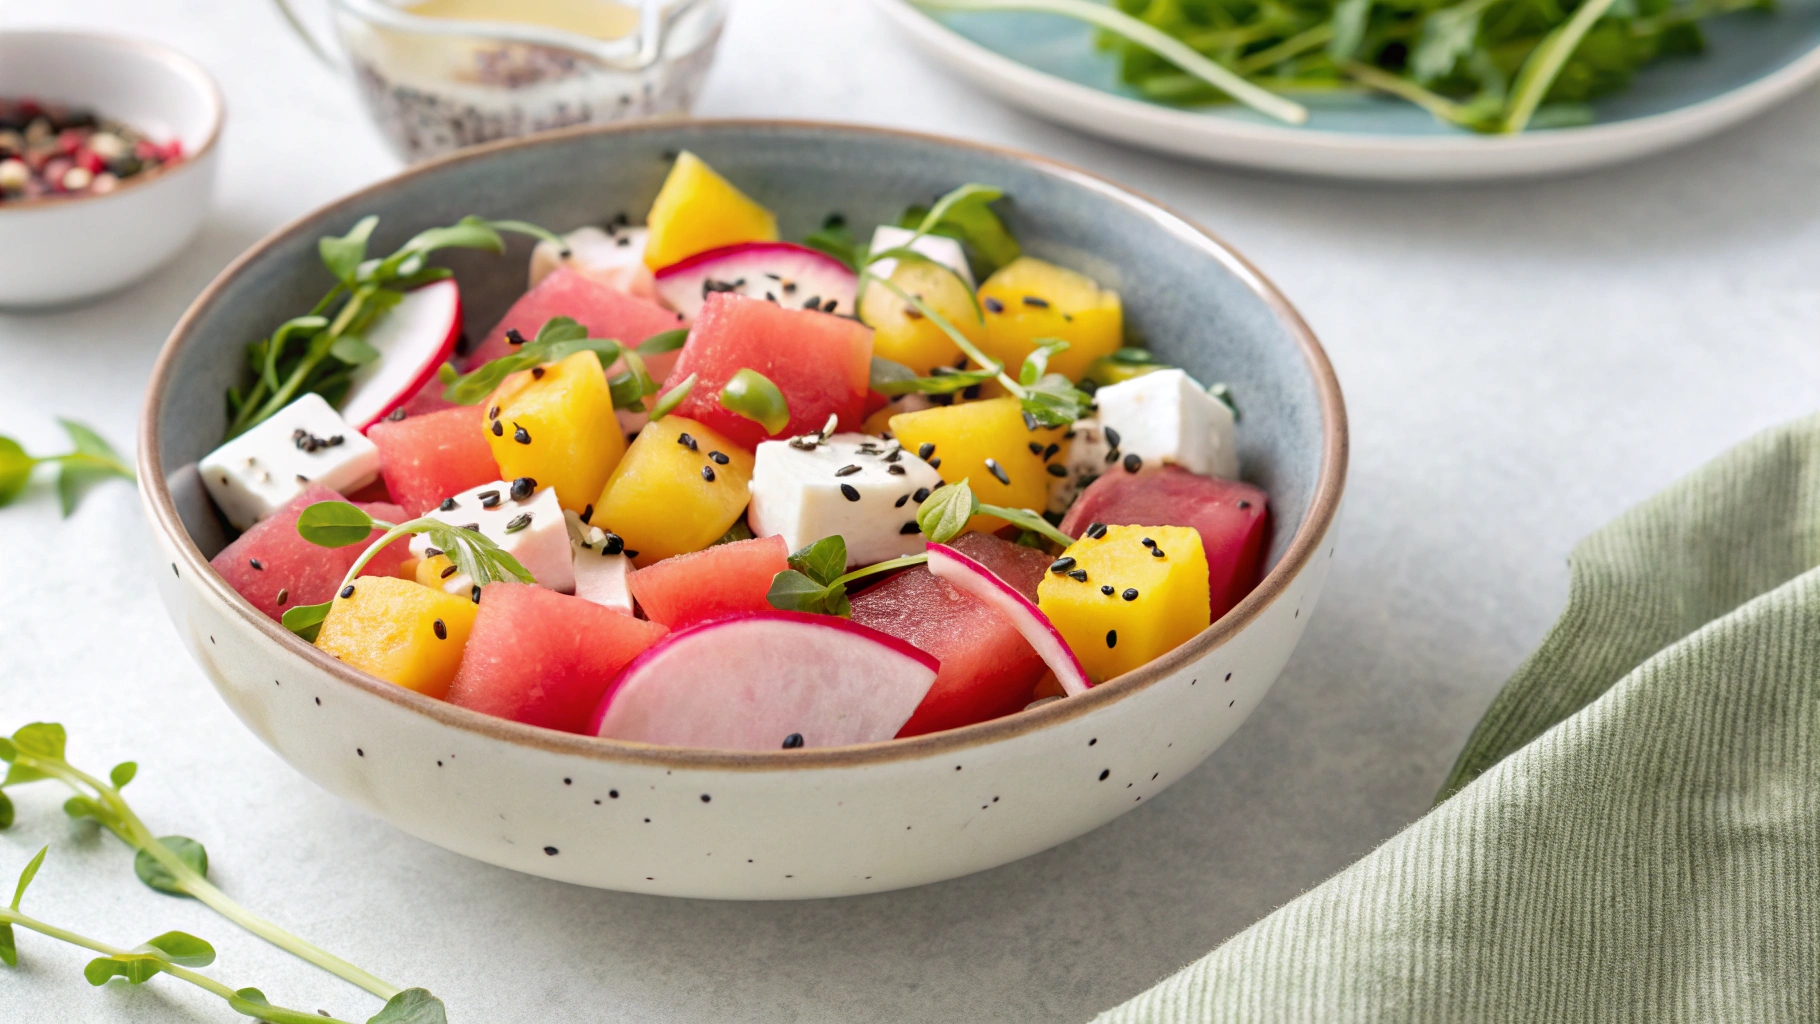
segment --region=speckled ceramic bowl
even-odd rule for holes
[[[1317,341],[1282,296],[1241,258],[1191,223],[1098,177],[1044,160],[983,146],[883,130],[805,123],[695,121],[577,130],[471,150],[413,169],[315,212],[271,235],[226,270],[191,307],[167,343],[151,379],[140,437],[139,468],[146,507],[170,570],[159,577],[174,624],[233,711],[270,747],[320,785],[423,839],[493,864],[578,884],[659,894],[754,899],[821,897],[894,889],[977,872],[1042,850],[1113,820],[1189,772],[1232,733],[1259,702],[1297,643],[1327,576],[1347,461],[1346,421],[1339,387]],[[416,230],[472,212],[565,228],[648,207],[676,149],[691,149],[778,213],[784,237],[801,237],[834,210],[863,225],[893,218],[902,206],[972,180],[1004,186],[1010,223],[1029,252],[1088,272],[1123,293],[1130,331],[1200,379],[1229,381],[1240,402],[1244,475],[1272,494],[1275,527],[1267,579],[1233,611],[1172,654],[1082,695],[983,724],[914,739],[847,748],[751,753],[648,747],[541,730],[453,707],[362,675],[300,641],[239,597],[206,563],[227,540],[195,476],[194,463],[220,440],[224,391],[241,373],[243,345],[311,303],[325,287],[315,242],[371,212],[382,217],[375,245],[388,250]],[[525,247],[499,258],[464,252],[453,258],[472,330],[487,328],[523,287]]]

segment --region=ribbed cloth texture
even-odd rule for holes
[[[1098,1018],[1098,1024],[1272,1022],[1820,1022],[1820,569],[1820,416],[1758,436],[1592,535],[1574,550],[1569,606],[1543,644],[1506,685],[1464,749],[1435,809],[1372,853],[1142,995]]]

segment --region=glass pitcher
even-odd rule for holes
[[[329,0],[339,50],[318,40],[294,10],[291,0],[274,0],[289,23],[320,60],[350,73],[376,126],[403,160],[416,162],[479,143],[573,125],[688,113],[709,68],[725,18],[725,0],[392,0]],[[485,20],[509,10],[512,21]]]

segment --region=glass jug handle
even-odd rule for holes
[[[344,69],[342,62],[337,59],[333,50],[322,43],[308,27],[292,6],[291,0],[272,0],[292,31],[321,63],[332,70],[339,71]]]

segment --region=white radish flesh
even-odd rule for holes
[[[453,279],[444,279],[413,289],[375,321],[362,340],[378,351],[381,357],[360,367],[354,374],[340,410],[345,421],[361,432],[412,398],[452,354],[461,332],[462,320],[459,290]]]

